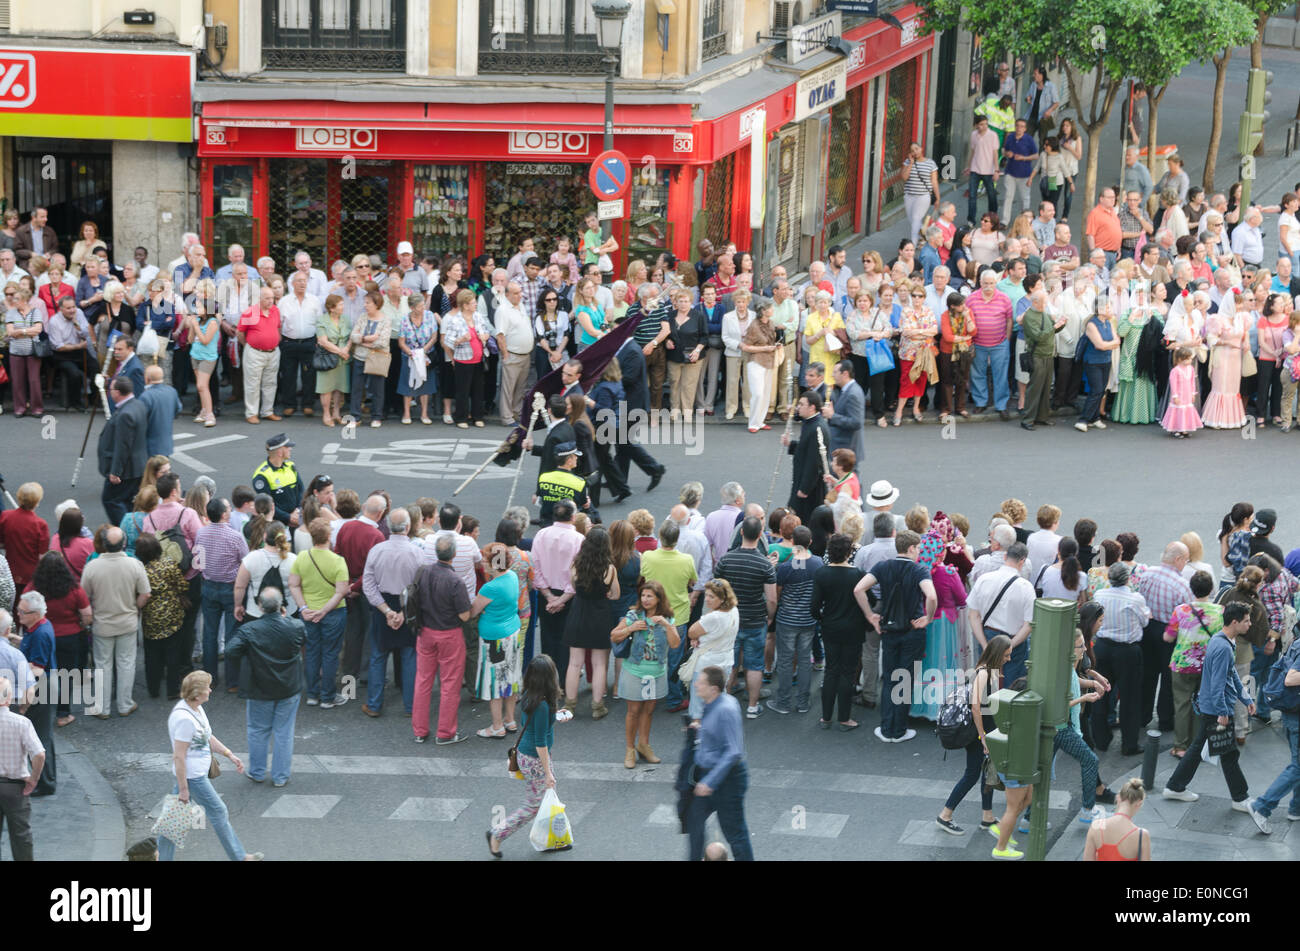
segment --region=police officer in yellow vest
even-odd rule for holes
[[[275,518],[291,529],[298,527],[301,515],[300,504],[304,489],[304,484],[290,457],[294,443],[283,433],[274,436],[266,441],[267,460],[255,470],[252,480],[252,487],[255,492],[271,495],[274,500]]]
[[[562,500],[572,501],[578,511],[589,510],[586,479],[573,472],[581,453],[574,442],[568,441],[555,445],[559,468],[539,474],[534,501],[540,502],[540,522],[543,528],[553,523],[552,511],[555,503]]]

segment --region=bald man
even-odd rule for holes
[[[173,452],[173,422],[182,411],[182,403],[175,389],[164,381],[164,371],[160,365],[148,365],[144,371],[145,391],[139,396],[140,402],[146,406],[148,411],[148,422],[146,434],[146,443],[149,456],[162,455],[171,456]]]

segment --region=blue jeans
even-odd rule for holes
[[[287,782],[290,776],[296,715],[301,699],[301,692],[288,698],[272,701],[246,701],[247,734],[249,751],[248,776],[253,779],[260,780],[265,778],[268,738],[275,740],[271,768],[271,779],[277,783]]]
[[[351,391],[349,413],[359,421],[361,417],[361,409],[363,398],[368,392],[371,404],[371,419],[383,420],[386,377],[377,375],[367,375],[364,371],[364,359],[353,359],[351,363]]]
[[[233,861],[244,861],[246,852],[230,824],[227,808],[207,777],[187,778],[187,785],[191,803],[201,805],[205,814],[205,821],[216,833],[229,859]],[[174,861],[176,846],[168,839],[159,835],[158,840],[159,861]],[[174,784],[172,795],[178,794],[179,786]]]
[[[689,643],[688,632],[689,624],[678,624],[677,631],[680,639],[678,647],[669,649],[667,665],[670,672],[675,671],[680,667],[686,649]],[[694,692],[683,693],[690,690],[690,684],[684,684],[677,678],[670,678],[666,703],[669,708],[677,706],[685,699],[694,700]]]
[[[341,606],[328,614],[319,622],[303,622],[306,634],[305,656],[306,660],[307,697],[330,703],[335,696],[335,684],[344,632],[346,627],[346,610]]]
[[[705,846],[704,835],[706,822],[710,814],[716,812],[720,826],[736,861],[754,861],[749,831],[744,817],[744,796],[748,787],[748,776],[746,764],[742,761],[736,764],[711,794],[703,797],[697,796],[692,799],[687,819],[690,847],[690,862],[702,861]]]
[[[386,685],[387,664],[390,651],[380,648],[381,635],[380,630],[387,627],[387,622],[382,614],[371,606],[371,625],[370,630],[372,650],[369,667],[367,704],[371,710],[378,712],[382,709],[384,689]],[[405,711],[409,713],[413,709],[416,666],[416,654],[414,646],[392,649],[400,668],[402,697]]]
[[[997,190],[994,178],[991,174],[983,175],[971,173],[969,182],[968,220],[974,223],[978,223],[978,197],[980,185],[984,187],[988,210],[997,211]]]
[[[1104,251],[1106,266],[1108,270],[1114,269],[1117,259],[1117,252],[1113,251]]]
[[[1099,418],[1100,408],[1111,366],[1109,360],[1104,363],[1083,363],[1083,376],[1088,388],[1088,393],[1078,421],[1087,424],[1094,422]]]
[[[202,583],[201,607],[203,622],[203,669],[213,676],[215,687],[217,676],[219,627],[223,616],[225,620],[227,637],[232,636],[237,624],[234,614],[233,582],[215,582],[204,579]],[[240,663],[237,659],[227,657],[225,679],[228,687],[238,686]]]
[[[767,628],[766,624],[759,626],[747,627],[743,626],[739,628],[736,640],[733,647],[735,659],[734,663],[737,668],[743,666],[746,672],[761,672],[763,668]]]
[[[813,675],[810,663],[813,638],[817,630],[816,626],[798,626],[784,624],[778,621],[776,625],[776,668],[778,683],[776,704],[784,709],[791,709],[793,668],[797,657],[800,672],[804,675],[799,680],[795,709],[805,709],[810,707],[810,692]]]
[[[1263,795],[1256,800],[1254,809],[1265,816],[1269,816],[1289,791],[1292,796],[1289,810],[1289,815],[1300,815],[1300,712],[1282,712],[1282,723],[1289,746],[1291,757],[1290,763],[1278,776]]]
[[[887,738],[892,739],[902,737],[906,731],[912,691],[910,684],[914,663],[924,655],[926,630],[909,629],[901,633],[887,632],[881,636],[883,689],[881,700],[881,732]],[[901,670],[906,676],[901,685],[897,684],[894,679],[895,672]],[[901,702],[897,696],[900,692],[902,696]]]
[[[1018,679],[1027,676],[1027,661],[1029,653],[1030,638],[1027,637],[1024,641],[1012,648],[1010,660],[1004,665],[1000,682],[1008,688]]]
[[[1250,668],[1250,674],[1254,679],[1256,686],[1254,692],[1256,696],[1256,715],[1264,719],[1269,719],[1271,708],[1263,697],[1263,687],[1266,682],[1269,670],[1280,654],[1276,645],[1272,654],[1265,654],[1262,648],[1256,648]]]
[[[1010,397],[1008,374],[1010,362],[1008,348],[1005,342],[991,347],[975,346],[971,371],[970,388],[972,402],[976,406],[992,406],[999,410],[1005,410]],[[988,397],[986,374],[991,368],[993,379],[993,399],[991,404]]]

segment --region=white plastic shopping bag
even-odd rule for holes
[[[566,850],[572,848],[573,844],[571,829],[563,804],[558,798],[553,788],[548,788],[545,793],[537,815],[533,822],[530,833],[530,841],[536,851]]]

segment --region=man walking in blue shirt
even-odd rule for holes
[[[1196,737],[1162,791],[1164,798],[1194,803],[1200,796],[1186,790],[1201,761],[1201,751],[1211,731],[1231,725],[1234,703],[1239,702],[1253,715],[1255,703],[1242,684],[1235,667],[1236,639],[1250,628],[1250,608],[1246,603],[1234,602],[1223,607],[1223,628],[1212,637],[1206,648],[1200,688],[1196,698],[1201,717]],[[1249,814],[1261,832],[1267,835],[1271,831],[1265,816],[1254,809],[1248,797],[1248,785],[1240,767],[1238,750],[1234,744],[1219,760],[1233,801],[1232,809]]]
[[[748,774],[744,756],[741,711],[737,700],[725,692],[725,677],[720,667],[711,666],[704,669],[693,687],[705,705],[700,725],[695,756],[695,773],[699,778],[695,784],[687,822],[691,862],[700,861],[704,853],[704,830],[709,815],[716,811],[721,828],[736,861],[753,861],[754,857],[744,813],[744,798],[748,785]]]
[[[1002,154],[1006,162],[1006,188],[1003,200],[1001,220],[1010,223],[1012,210],[1018,193],[1024,210],[1033,210],[1030,203],[1029,186],[1037,161],[1039,152],[1036,140],[1028,133],[1026,119],[1017,119],[1013,133],[1006,136],[1002,144]]]

